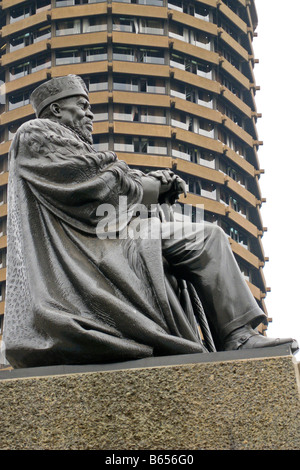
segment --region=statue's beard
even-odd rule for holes
[[[93,139],[91,130],[88,129],[84,124],[85,123],[77,123],[79,122],[72,124],[72,127],[77,134],[84,140],[88,142],[89,144],[93,144]]]

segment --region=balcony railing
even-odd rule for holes
[[[166,124],[166,117],[164,116],[142,115],[140,117],[140,121],[144,123],[165,124]]]
[[[167,155],[167,147],[149,146],[147,148],[147,153],[153,154],[166,155]]]
[[[188,130],[188,124],[186,122],[182,122],[175,119],[172,119],[171,121],[171,125],[177,127],[182,128],[180,129]]]
[[[113,113],[113,119],[116,120],[124,121],[128,121],[132,122],[133,120],[133,116],[132,114],[120,113]]]
[[[212,100],[210,101],[206,101],[199,99],[197,100],[197,104],[207,107],[212,109],[213,108],[213,104]]]
[[[132,144],[126,144],[118,143],[114,143],[114,149],[115,151],[128,152],[134,152],[134,145]]]
[[[204,130],[206,129],[199,128],[199,129],[198,133],[203,136],[211,138],[214,138],[214,129],[210,130]]]
[[[172,156],[176,158],[180,158],[185,160],[190,161],[190,155],[187,153],[174,149],[172,149]]]
[[[94,113],[94,121],[96,122],[108,120],[108,113],[106,112],[102,113]]]
[[[138,85],[133,84],[129,83],[124,83],[114,82],[113,85],[113,89],[118,91],[122,91],[137,92],[139,91]]]

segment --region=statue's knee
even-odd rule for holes
[[[222,239],[227,240],[227,237],[223,229],[219,226],[215,224],[210,224],[205,227],[206,235],[215,239]]]

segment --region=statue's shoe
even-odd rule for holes
[[[244,327],[238,330],[230,335],[226,340],[224,349],[227,351],[232,350],[240,350],[262,348],[271,347],[275,347],[283,345],[286,345],[290,347],[292,354],[294,354],[299,351],[299,347],[298,343],[295,339],[289,338],[269,338],[258,333],[251,328]]]

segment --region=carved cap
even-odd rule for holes
[[[61,77],[53,78],[37,87],[32,93],[30,97],[30,101],[38,118],[44,108],[50,104],[60,99],[73,96],[83,96],[88,99],[88,91],[86,86],[84,82],[81,77],[74,75],[69,75]]]

